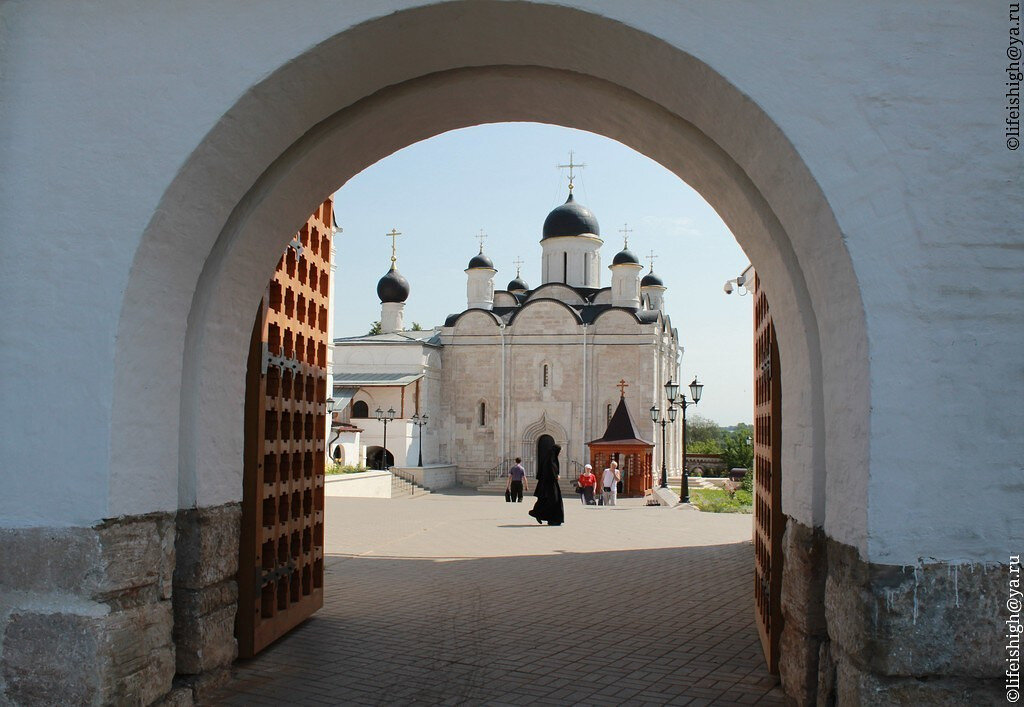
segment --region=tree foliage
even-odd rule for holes
[[[753,448],[752,443],[748,443],[748,438],[752,440],[753,433],[752,426],[740,423],[735,430],[724,434],[722,457],[729,469],[736,468],[753,469]]]
[[[693,415],[688,418],[686,423],[687,445],[687,452],[692,451],[691,446],[699,443],[720,440],[722,435],[722,430],[716,423],[699,415]]]
[[[377,335],[382,333],[382,324],[379,320],[373,322],[369,331],[368,330],[368,335]]]
[[[413,322],[411,328],[412,331],[422,331],[423,329],[422,325],[421,324],[417,322]]]
[[[687,420],[687,453],[696,454],[720,454],[728,469],[735,468],[744,468],[751,469],[753,465],[753,447],[747,440],[753,437],[753,427],[745,423],[738,423],[732,431],[724,429],[711,420],[696,415]]]
[[[688,440],[687,447],[687,453],[692,454],[721,454],[722,450],[721,446],[717,440],[703,440],[693,443]]]

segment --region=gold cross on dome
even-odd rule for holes
[[[556,168],[563,169],[568,168],[569,172],[569,190],[572,192],[574,185],[575,168],[584,168],[586,165],[582,163],[574,163],[574,151],[570,150],[570,158],[568,164],[564,164],[556,165]]]
[[[473,236],[479,240],[479,252],[482,253],[483,251],[483,244],[484,240],[488,237],[484,232],[484,231],[481,227],[479,234],[475,236]]]
[[[624,238],[624,243],[623,250],[628,249],[628,242],[629,234],[634,231],[628,227],[628,223],[624,223],[624,227],[618,231],[623,234]]]
[[[396,237],[403,234],[402,233],[393,228],[391,232],[384,234],[392,239],[392,250],[391,261],[393,265],[396,261]]]
[[[620,388],[621,397],[625,398],[624,397],[625,388],[629,386],[624,379],[620,379],[619,383],[615,386]]]
[[[656,256],[654,251],[652,250],[649,255],[644,257],[649,261],[650,267],[650,271],[653,272],[653,262],[659,256]]]
[[[512,262],[516,267],[516,276],[519,277],[520,275],[521,266],[524,262],[519,256]]]

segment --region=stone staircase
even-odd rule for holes
[[[492,495],[503,495],[506,487],[506,478],[502,477],[485,483],[476,487],[477,493]],[[571,480],[564,477],[559,477],[559,484],[563,497],[576,496]],[[530,491],[524,494],[524,496],[532,492],[536,479],[528,479]]]
[[[391,498],[418,496],[432,493],[429,490],[411,481],[401,477],[396,474],[392,474],[392,481]]]

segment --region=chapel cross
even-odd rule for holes
[[[620,394],[624,399],[624,391],[626,387],[629,387],[629,384],[626,383],[624,379],[620,379],[620,382],[615,386],[620,388]]]
[[[393,228],[390,233],[385,233],[386,237],[390,237],[392,240],[392,250],[391,261],[393,265],[396,261],[396,237],[403,234],[402,233]]]
[[[517,269],[516,276],[519,277],[520,275],[521,265],[525,262],[521,258],[517,256],[517,257],[513,262]]]
[[[587,165],[580,163],[574,163],[574,151],[570,150],[570,159],[568,164],[555,165],[558,169],[569,168],[569,189],[571,194],[574,187],[574,172],[575,168],[583,168]]]
[[[479,234],[473,237],[479,239],[479,251],[482,255],[483,251],[483,244],[484,240],[488,237],[484,232],[484,231],[481,227]]]
[[[628,223],[624,223],[624,227],[618,231],[623,234],[624,238],[624,244],[623,248],[624,250],[628,249],[628,242],[629,234],[634,231],[628,227]]]
[[[653,272],[653,264],[654,260],[658,257],[652,249],[649,255],[644,257],[649,261],[650,267],[651,272]]]

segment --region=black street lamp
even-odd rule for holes
[[[676,422],[677,410],[673,405],[679,386],[670,380],[664,386],[668,403],[667,415],[667,419],[660,417],[660,408],[656,405],[650,408],[651,419],[656,424],[660,424],[662,431],[662,453],[661,488],[668,488],[666,458],[667,460],[668,452],[666,441],[666,425]]]
[[[700,400],[702,393],[703,384],[700,383],[695,376],[689,387],[693,401],[688,401],[685,395],[682,395],[677,403],[681,407],[683,414],[683,437],[682,441],[683,447],[682,463],[683,462],[681,491],[680,498],[682,503],[689,503],[688,477],[688,473],[686,461],[686,446],[687,442],[686,425],[686,408],[690,405],[696,405]]]
[[[412,423],[418,427],[419,439],[418,467],[423,467],[422,456],[422,427],[427,424],[429,415],[425,414],[421,418],[415,413],[411,419]]]
[[[393,408],[389,408],[386,412],[381,410],[378,406],[374,413],[374,417],[383,424],[383,446],[380,465],[382,471],[386,468],[386,461],[387,449],[386,445],[387,431],[387,424],[395,419],[396,412]]]

